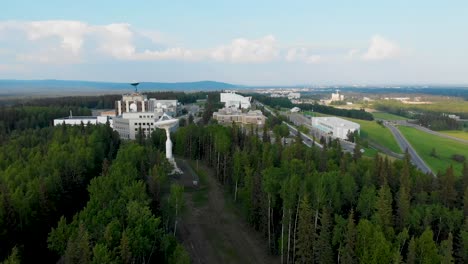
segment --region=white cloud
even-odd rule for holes
[[[371,39],[370,45],[366,53],[362,57],[363,59],[368,60],[381,60],[394,58],[400,55],[400,47],[395,43],[391,41],[386,39],[379,35],[374,35]]]
[[[346,59],[352,59],[359,55],[360,51],[359,49],[351,49],[346,56]]]
[[[304,62],[309,64],[313,64],[318,63],[322,61],[322,56],[314,54],[310,54],[312,53],[306,48],[303,47],[299,48],[290,48],[287,52],[285,58],[286,61],[291,62]]]
[[[259,63],[271,61],[278,57],[279,51],[274,36],[269,35],[262,38],[258,39],[251,40],[243,38],[238,38],[233,40],[230,44],[221,46],[216,48],[211,51],[210,56],[213,59],[217,61],[224,61],[236,63],[243,63],[248,62]]]
[[[132,28],[130,24],[122,23],[116,23],[105,25],[90,25],[86,23],[78,21],[54,20],[47,21],[12,21],[0,22],[0,35],[14,34],[19,36],[23,35],[30,44],[27,50],[15,50],[14,52],[18,61],[27,62],[63,64],[70,63],[78,63],[83,61],[86,56],[90,57],[94,56],[96,51],[102,55],[109,56],[121,60],[166,60],[173,59],[178,60],[193,59],[193,53],[189,50],[178,47],[169,47],[155,50],[149,49],[139,52],[134,44],[134,40],[136,35],[149,39],[156,44],[158,40],[158,35],[153,31],[138,32]],[[93,43],[94,47],[87,47],[89,50],[83,50],[85,42]],[[41,45],[40,41],[46,42]]]

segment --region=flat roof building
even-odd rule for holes
[[[264,126],[266,118],[260,110],[252,110],[243,113],[241,110],[234,107],[229,108],[223,108],[218,111],[213,113],[213,118],[221,124],[231,124],[234,122],[243,125],[247,125]]]
[[[348,138],[347,136],[349,132],[355,133],[354,131],[360,132],[360,124],[336,117],[330,116],[328,117],[312,117],[312,127],[316,128],[324,133],[329,135],[334,138],[339,138],[345,140]]]
[[[230,92],[228,93],[220,93],[220,101],[224,103],[225,103],[225,108],[229,108],[234,107],[238,108],[241,107],[242,109],[246,109],[251,107],[251,97],[245,97],[241,95]]]

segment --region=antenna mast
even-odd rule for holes
[[[138,93],[138,87],[139,83],[131,83],[132,87],[133,85],[135,89],[135,93]]]

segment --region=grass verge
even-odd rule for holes
[[[411,127],[400,126],[398,128],[416,151],[432,170],[437,173],[439,171],[444,172],[451,165],[453,165],[455,175],[461,175],[462,163],[452,160],[452,155],[457,154],[463,155],[468,159],[468,144],[466,144],[453,140],[430,134]],[[436,157],[430,155],[433,148],[435,149]]]

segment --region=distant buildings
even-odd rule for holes
[[[335,117],[312,117],[312,127],[316,128],[324,133],[329,135],[334,138],[338,138],[346,140],[348,133],[356,131],[360,134],[360,125],[354,122],[349,121],[341,118]]]
[[[343,101],[344,99],[344,95],[338,93],[340,92],[337,90],[336,93],[332,93],[331,96],[331,102],[338,101]]]
[[[177,116],[179,109],[179,105],[177,100],[158,100],[153,98],[149,99],[144,95],[136,92],[129,94],[123,94],[122,99],[115,102],[115,111],[109,111],[101,112],[101,116],[85,116],[73,117],[70,113],[69,117],[54,119],[54,126],[63,124],[70,125],[105,124],[108,122],[113,129],[118,132],[122,139],[135,139],[137,134],[141,132],[143,136],[148,136],[156,129],[155,124],[164,113],[171,116]]]
[[[225,107],[227,108],[234,107],[238,108],[247,109],[251,107],[251,97],[245,97],[241,95],[233,93],[234,92],[230,92],[226,93],[221,93],[220,96],[220,102],[225,103]]]
[[[224,124],[232,124],[233,122],[242,125],[247,125],[264,126],[266,118],[260,110],[251,110],[247,112],[241,112],[243,111],[234,107],[230,107],[228,108],[223,108],[218,111],[213,113],[213,118],[219,122],[217,123]]]

